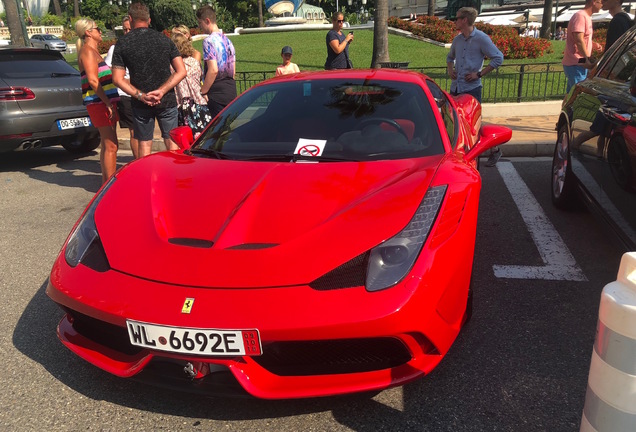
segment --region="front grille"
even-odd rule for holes
[[[72,318],[72,324],[74,329],[80,334],[96,343],[121,353],[128,355],[136,355],[144,349],[130,344],[128,334],[126,328],[120,327],[85,315],[73,310],[66,309]]]
[[[331,271],[310,283],[309,286],[314,289],[323,291],[353,287],[364,286],[366,275],[370,252],[365,252]]]
[[[411,360],[411,356],[405,345],[399,339],[388,337],[381,338],[353,339],[314,341],[276,342],[263,345],[263,355],[252,359],[272,373],[281,376],[297,376],[354,373],[374,371],[396,367],[404,364]]]

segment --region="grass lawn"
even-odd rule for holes
[[[267,77],[273,76],[275,69],[281,62],[280,49],[286,45],[292,46],[294,53],[292,61],[298,64],[300,70],[323,70],[326,57],[326,30],[265,33],[230,36],[236,50],[237,56],[236,70],[240,73],[263,72],[268,73],[248,78],[237,75],[237,89],[239,93]],[[561,99],[565,91],[566,81],[559,65],[550,67],[553,72],[545,73],[545,66],[538,63],[561,63],[566,41],[551,41],[552,48],[550,52],[537,59],[504,59],[504,66],[483,81],[485,102],[501,102],[527,100]],[[416,68],[421,70],[432,78],[445,90],[449,90],[451,81],[445,71],[448,49],[418,40],[395,35],[389,35],[389,53],[391,62],[409,62],[409,68]],[[350,45],[349,54],[355,68],[370,68],[373,48],[373,31],[369,29],[359,30],[355,31],[355,39]],[[70,54],[65,57],[71,65],[77,68],[77,54]],[[523,83],[519,74],[520,64],[525,65]],[[195,48],[202,52],[202,40],[194,42]]]
[[[281,62],[280,51],[284,45],[292,46],[294,53],[292,60],[302,70],[323,69],[326,56],[326,44],[325,39],[327,31],[304,31],[248,34],[230,37],[235,47],[237,55],[237,72],[274,71]],[[391,62],[409,62],[409,68],[445,67],[448,49],[417,40],[395,35],[389,35],[389,53]],[[350,57],[356,69],[370,67],[373,48],[373,31],[366,30],[355,30],[355,39],[351,44],[349,50]],[[504,64],[509,63],[520,64],[554,62],[561,62],[565,41],[552,41],[552,52],[536,59],[505,59]],[[77,67],[76,54],[69,54],[65,57],[72,66]],[[193,45],[202,52],[202,42],[197,40]]]

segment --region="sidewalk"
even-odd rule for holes
[[[483,123],[488,124],[496,124],[508,127],[513,131],[511,140],[502,147],[504,157],[523,157],[552,156],[556,139],[556,132],[555,128],[560,111],[561,101],[543,102],[487,104],[482,105]],[[155,125],[155,132],[153,142],[153,152],[166,150],[162,139],[158,125]],[[121,150],[130,150],[128,130],[117,129]]]
[[[552,156],[556,139],[556,127],[561,107],[561,101],[550,101],[547,102],[513,103],[491,104],[484,104],[482,108],[483,122],[487,124],[496,124],[508,127],[513,131],[511,140],[502,147],[504,157],[523,157]]]

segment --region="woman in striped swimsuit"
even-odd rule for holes
[[[116,103],[119,99],[118,92],[112,81],[111,71],[99,53],[97,44],[102,41],[101,31],[93,20],[85,19],[79,19],[76,23],[75,28],[77,35],[84,41],[78,56],[78,63],[81,76],[83,99],[93,125],[99,130],[101,142],[100,160],[102,175],[102,183],[105,183],[116,170],[116,159],[118,147],[118,142],[116,132],[116,124],[118,117]]]

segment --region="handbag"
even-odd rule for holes
[[[187,96],[178,107],[178,124],[182,126],[189,126],[192,130],[195,138],[202,132],[212,119],[208,106],[195,103],[193,99]]]

